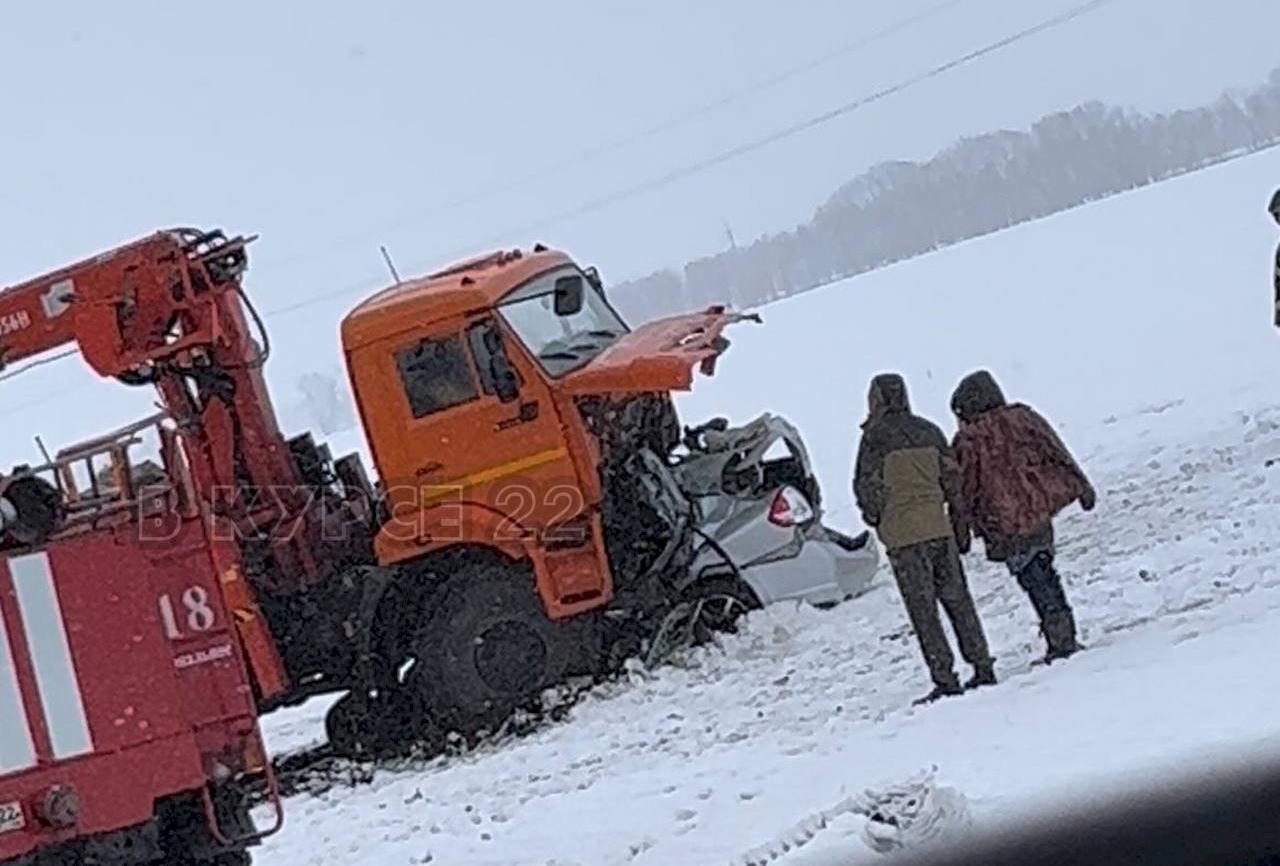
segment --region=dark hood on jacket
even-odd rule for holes
[[[864,428],[887,415],[894,413],[910,413],[910,406],[904,378],[897,374],[881,374],[874,377],[871,382],[868,395],[868,416],[863,425]]]
[[[969,375],[962,379],[952,396],[951,407],[958,419],[963,422],[970,422],[983,413],[1006,405],[1006,401],[1003,393],[992,375],[987,370],[980,370]]]

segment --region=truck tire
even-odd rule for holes
[[[519,708],[531,704],[542,690],[563,680],[575,668],[575,662],[590,653],[589,624],[579,621],[557,623],[549,620],[535,590],[531,573],[517,565],[495,562],[464,563],[430,597],[415,647],[415,661],[404,682],[419,710],[445,729],[471,735],[485,729],[493,730]]]
[[[215,855],[211,858],[195,860],[186,858],[178,859],[168,859],[161,862],[160,866],[251,866],[252,858],[248,851],[230,851]]]
[[[354,760],[379,758],[391,755],[405,740],[398,728],[393,703],[370,699],[360,700],[356,694],[346,693],[325,714],[325,732],[330,747],[339,755]]]
[[[10,510],[10,517],[7,521],[0,513],[0,537],[7,533],[13,540],[25,545],[40,545],[58,529],[64,518],[62,496],[54,486],[42,478],[34,475],[20,475],[6,480],[0,487],[0,498],[4,499]]]
[[[252,858],[248,851],[237,851],[235,852],[229,852],[219,855],[212,860],[208,862],[208,866],[251,866]]]

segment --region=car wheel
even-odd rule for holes
[[[692,604],[693,636],[696,643],[705,643],[716,633],[735,633],[740,619],[752,610],[760,609],[762,606],[754,592],[744,581],[735,577],[726,577],[698,581],[684,593],[685,600]]]

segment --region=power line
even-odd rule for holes
[[[385,279],[371,279],[355,284],[350,284],[343,288],[334,290],[303,299],[294,303],[265,310],[263,315],[267,318],[281,317],[318,304],[347,297],[359,291],[367,291],[384,287]]]
[[[944,0],[914,15],[902,19],[837,47],[808,61],[778,71],[741,88],[647,126],[585,148],[568,157],[529,172],[488,186],[391,221],[377,229],[379,233],[392,231],[417,222],[428,216],[474,205],[530,185],[562,175],[609,154],[646,141],[728,107],[745,99],[776,87],[839,59],[862,50],[962,4],[967,0]],[[328,251],[347,248],[367,240],[370,234],[351,236],[326,244]],[[273,261],[265,270],[271,270],[314,257],[308,254],[298,254]]]
[[[1066,24],[1113,3],[1118,0],[1090,0],[1084,3],[885,88],[838,106],[820,114],[640,183],[623,188],[468,246],[468,250],[497,243],[514,234],[526,234],[603,209],[620,202],[669,185],[754,152],[849,114],[935,78],[1036,35]],[[381,285],[380,281],[366,281],[266,311],[266,317],[280,317],[315,305],[345,297],[357,291]],[[30,364],[0,376],[0,381],[16,376],[33,367],[54,362],[77,352],[72,350]]]
[[[85,389],[91,385],[96,385],[100,383],[95,382],[91,383],[81,383],[53,391],[15,405],[3,407],[3,411],[6,415],[10,415],[51,402],[55,400]]]
[[[607,207],[614,204],[669,185],[754,152],[883,100],[1031,37],[1067,23],[1112,3],[1117,0],[1092,0],[1086,3],[895,84],[769,134],[676,169],[650,180],[621,189],[503,233],[473,246],[485,246],[516,234],[527,234]]]
[[[880,90],[843,104],[817,115],[671,171],[652,179],[626,187],[471,244],[453,255],[498,243],[514,235],[526,235],[557,224],[604,209],[615,204],[670,185],[832,121],[895,95],[1034,36],[1063,25],[1113,3],[1118,0],[1089,0],[1089,1]],[[367,283],[331,291],[267,311],[267,316],[282,316],[310,306],[344,297],[371,284]]]
[[[78,349],[71,349],[27,363],[11,371],[0,373],[0,382],[15,378],[20,375],[32,369],[51,364],[57,361],[80,353]]]
[[[965,0],[947,0],[834,49],[805,63],[794,66],[757,81],[753,85],[731,93],[624,138],[594,148],[581,155],[589,158],[650,138],[738,102],[744,98],[773,88],[894,35],[960,4]],[[580,162],[566,160],[559,168],[566,169]]]

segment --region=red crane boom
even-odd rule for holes
[[[308,494],[278,424],[261,369],[269,348],[264,330],[255,341],[250,322],[261,326],[239,283],[247,265],[246,246],[253,238],[227,238],[223,233],[178,229],[159,233],[0,292],[0,368],[72,344],[96,373],[132,385],[155,385],[166,414],[176,424],[206,516],[226,533],[218,546],[223,589],[237,622],[262,700],[284,693],[289,685],[284,665],[245,576],[245,539],[260,539],[254,575],[265,580],[269,591],[287,594],[303,590],[320,579]]]

